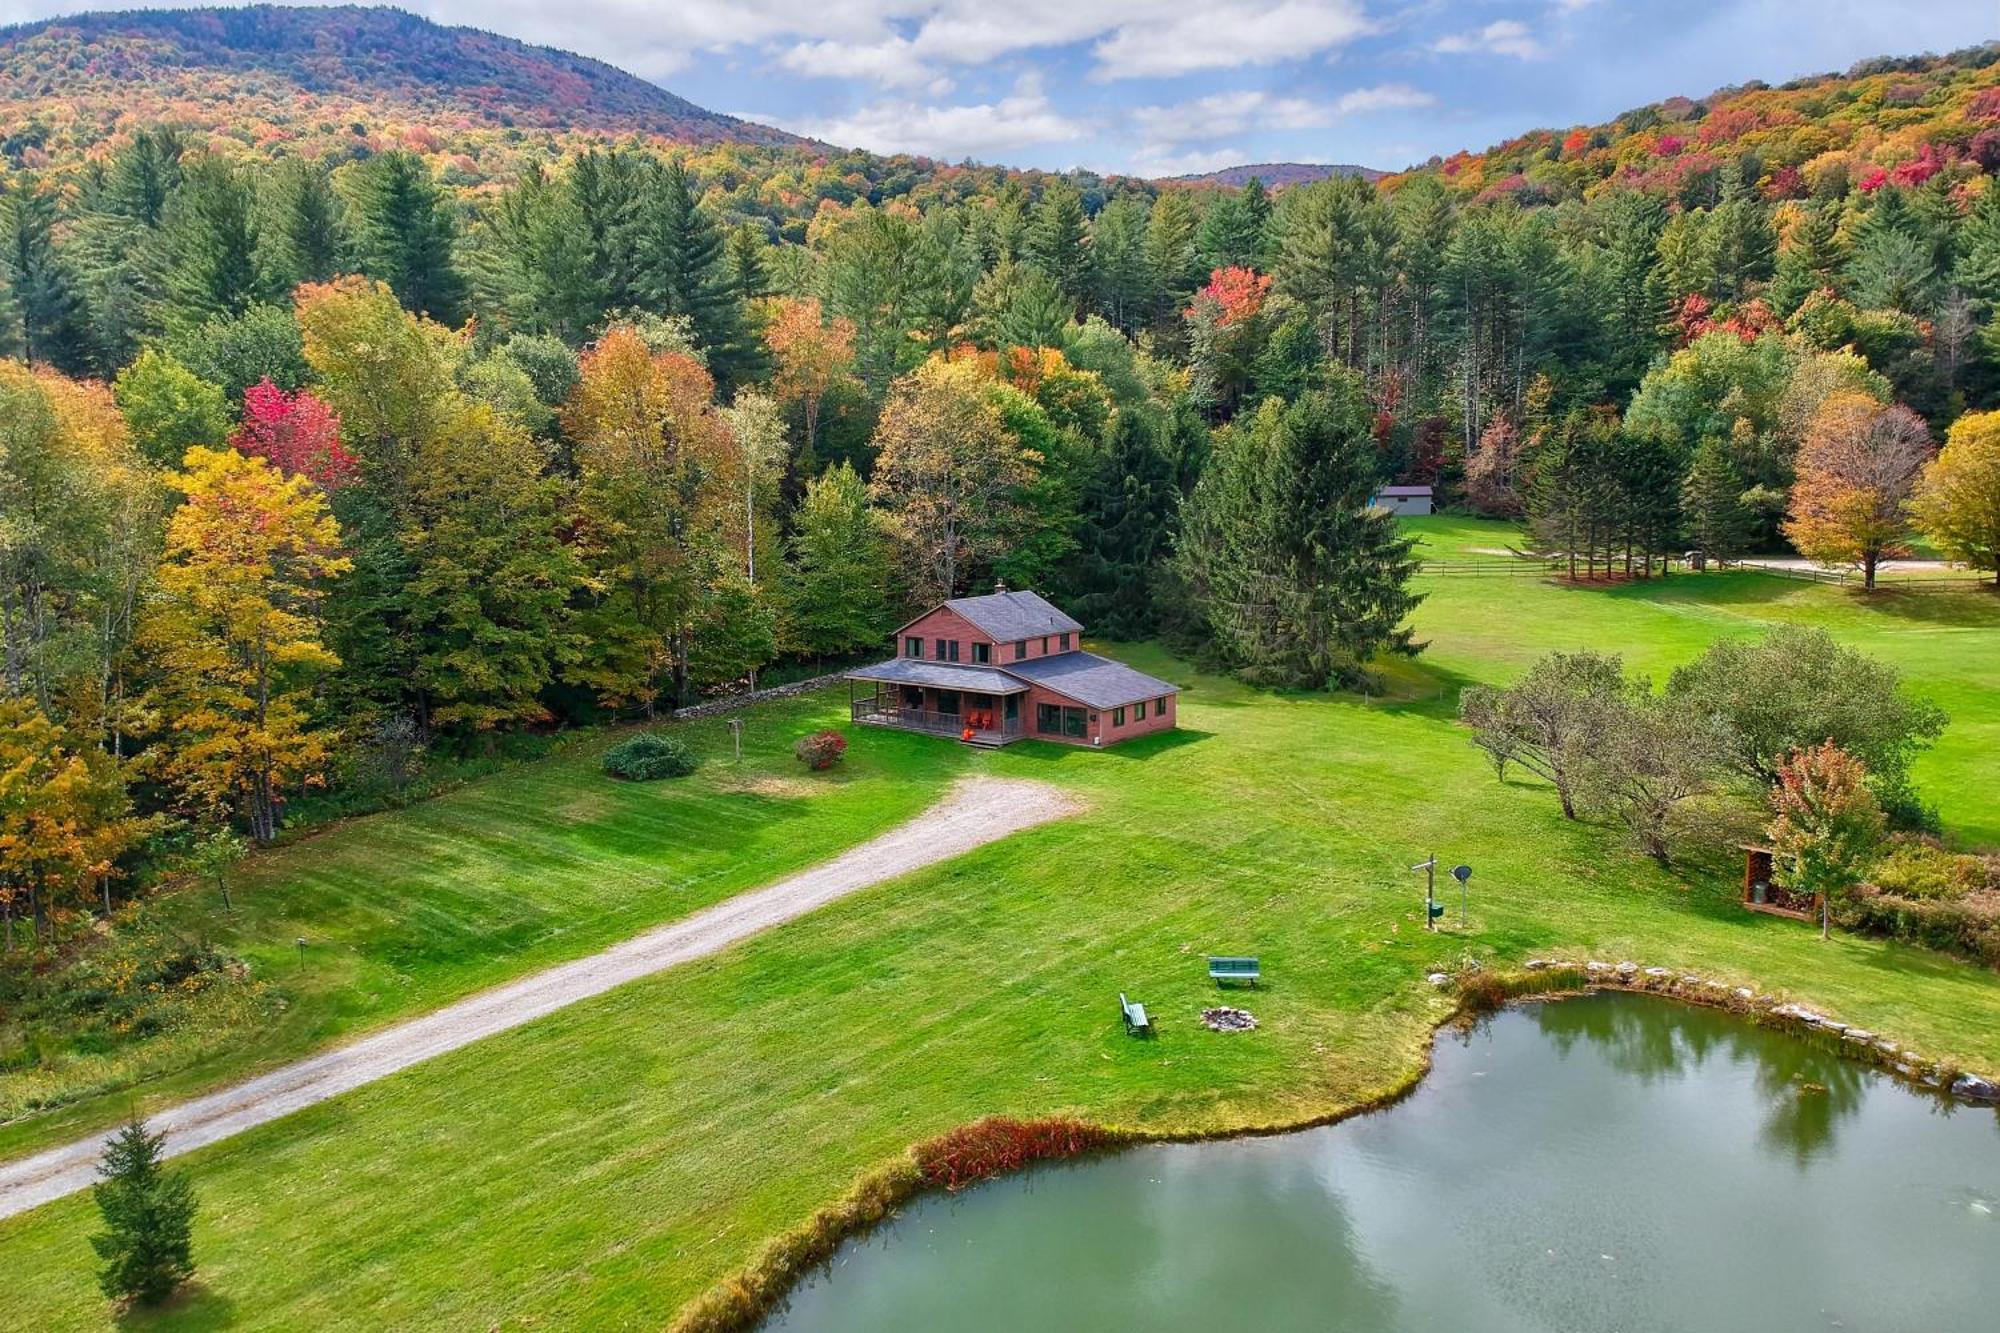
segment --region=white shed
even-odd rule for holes
[[[1428,485],[1392,485],[1380,487],[1371,498],[1370,505],[1397,515],[1420,516],[1432,514],[1433,504],[1433,488]]]

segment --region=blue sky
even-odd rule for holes
[[[1701,95],[1725,84],[1842,69],[1864,56],[1941,51],[2000,36],[2000,5],[1990,0],[1458,0],[746,0],[402,0],[414,12],[590,54],[649,78],[706,107],[765,121],[844,145],[1043,167],[1170,174],[1254,161],[1356,162],[1389,170],[1463,147],[1478,149],[1532,127],[1601,122],[1630,107],[1676,94]],[[95,7],[47,0],[0,0],[0,22]]]

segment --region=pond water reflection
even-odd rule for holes
[[[1857,1063],[1729,1016],[1635,995],[1607,995],[1509,1010],[1471,1032],[1441,1035],[1431,1076],[1398,1106],[1334,1126],[1266,1139],[1149,1147],[993,1182],[957,1198],[925,1197],[892,1224],[844,1247],[766,1327],[794,1333],[879,1329],[1201,1330],[1248,1324],[1263,1330],[1976,1330],[2000,1329],[2000,1115],[1921,1097]]]

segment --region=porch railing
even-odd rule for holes
[[[960,736],[968,724],[969,712],[950,714],[910,707],[879,698],[856,698],[851,703],[851,718],[855,723],[877,725],[941,735]],[[1021,717],[1007,718],[997,710],[992,710],[994,714],[990,725],[974,728],[982,734],[1011,738],[1026,735],[1026,727]]]

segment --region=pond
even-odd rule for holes
[[[2000,1114],[1938,1102],[1817,1046],[1717,1013],[1641,996],[1605,995],[1507,1010],[1470,1032],[1441,1034],[1431,1075],[1401,1104],[1336,1125],[1263,1139],[1146,1147],[1003,1178],[956,1197],[925,1196],[875,1233],[844,1245],[765,1327],[795,1333],[841,1330],[1371,1330],[1991,1330],[2000,1327]]]

